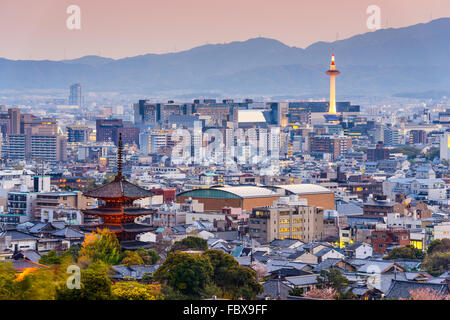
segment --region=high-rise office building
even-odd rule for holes
[[[82,88],[80,83],[77,83],[70,86],[69,105],[77,105],[81,107],[82,105]]]
[[[426,142],[426,132],[423,130],[411,130],[409,133],[409,144],[425,144]]]
[[[87,126],[81,125],[71,125],[66,127],[66,131],[68,139],[66,140],[69,142],[87,142],[89,141],[89,137],[92,131],[92,129]]]
[[[67,160],[66,147],[66,140],[64,136],[60,136],[57,131],[58,130],[57,121],[51,118],[39,118],[30,114],[26,114],[20,115],[19,109],[13,110],[9,109],[10,121],[10,131],[4,144],[2,150],[2,156],[9,159],[26,160],[35,160],[49,162],[58,162]],[[15,119],[20,119],[18,124]]]
[[[352,138],[348,137],[343,137],[324,135],[315,135],[311,134],[310,139],[310,151],[313,153],[317,153],[322,154],[326,153],[331,154],[332,160],[335,160],[341,156],[345,155],[352,146]]]
[[[395,146],[400,145],[402,144],[400,130],[397,128],[392,127],[391,125],[388,125],[384,127],[384,133],[383,131],[384,137],[384,144],[388,146]]]
[[[20,134],[21,132],[21,116],[20,109],[16,108],[12,108],[8,110],[9,118],[9,134]]]
[[[373,161],[388,160],[390,156],[390,152],[389,149],[383,147],[383,142],[380,141],[376,146],[375,148],[371,148],[367,149],[367,161]]]
[[[96,124],[96,140],[99,142],[106,142],[110,141],[114,142],[118,147],[119,135],[122,134],[122,139],[124,144],[139,144],[139,135],[140,131],[139,128],[134,127],[132,123],[128,122],[125,122],[121,119],[97,119]]]
[[[139,138],[139,142],[140,150],[145,154],[154,154],[158,153],[161,149],[173,144],[171,142],[171,132],[166,130],[156,130],[150,131],[140,133]]]

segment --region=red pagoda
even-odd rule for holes
[[[147,243],[136,241],[136,234],[146,232],[156,229],[151,226],[134,222],[137,217],[154,214],[155,210],[138,207],[132,204],[136,200],[152,196],[152,192],[128,182],[122,174],[122,137],[120,133],[118,149],[117,173],[113,181],[83,194],[87,197],[98,199],[98,208],[84,210],[83,214],[100,218],[101,223],[97,224],[84,225],[83,229],[87,231],[92,231],[98,229],[107,229],[116,234],[122,246],[126,249],[131,249],[145,247]]]

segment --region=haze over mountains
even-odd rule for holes
[[[87,91],[115,91],[148,95],[165,93],[184,94],[196,92],[220,92],[226,94],[261,94],[274,95],[291,94],[302,95],[327,94],[329,79],[325,73],[329,65],[331,52],[335,52],[337,68],[342,72],[337,81],[338,95],[382,95],[399,94],[450,95],[450,17],[404,28],[379,30],[330,43],[318,42],[304,49],[288,46],[276,40],[264,38],[256,38],[241,42],[200,46],[186,51],[164,54],[150,54],[116,60],[95,56],[88,56],[73,60],[55,61],[20,61],[0,59],[0,90],[55,89],[67,89],[71,83],[81,82]]]

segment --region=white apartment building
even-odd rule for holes
[[[418,200],[424,200],[442,202],[447,201],[447,189],[445,183],[442,179],[428,179],[406,178],[390,178],[383,182],[383,193],[394,202],[396,194],[404,194],[408,196],[411,196]]]
[[[422,222],[419,218],[418,220],[416,215],[412,216],[402,216],[398,213],[388,213],[387,216],[386,222],[388,227],[396,227],[400,226],[405,228],[409,230],[413,229],[421,229],[422,227]]]
[[[439,224],[434,226],[434,239],[438,239],[441,240],[445,238],[448,239],[450,239],[450,222],[443,222]]]

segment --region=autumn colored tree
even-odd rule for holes
[[[87,260],[91,262],[102,261],[108,264],[115,265],[119,263],[121,256],[121,248],[118,240],[115,234],[106,229],[99,230],[86,235],[80,251],[80,257],[82,261]]]
[[[124,251],[124,256],[121,262],[121,264],[123,264],[127,266],[136,265],[143,265],[144,263],[143,259],[141,257],[136,251],[131,251],[128,250]]]
[[[137,282],[133,281],[128,281],[126,282],[118,282],[112,285],[112,295],[113,299],[122,300],[160,300],[164,298],[161,292],[161,285],[157,284],[141,284]]]
[[[17,289],[19,294],[19,300],[53,300],[55,299],[57,284],[54,278],[54,274],[50,269],[44,268],[43,269],[39,269],[29,273],[22,279],[17,281],[18,285]]]
[[[0,262],[0,300],[14,300],[18,299],[18,288],[16,280],[17,276],[16,272],[11,262]]]

